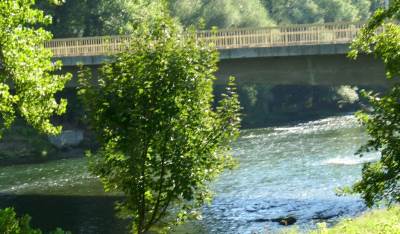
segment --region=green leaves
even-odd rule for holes
[[[14,209],[10,208],[6,208],[4,209],[0,209],[0,233],[5,234],[41,234],[43,233],[39,229],[35,229],[30,226],[31,217],[27,215],[25,215],[20,218],[18,218],[16,213],[15,213]],[[58,228],[54,231],[49,233],[58,234],[72,234],[69,232],[64,232],[62,229]]]
[[[370,163],[364,165],[362,173],[362,179],[353,186],[353,190],[361,194],[369,207],[381,201],[392,203],[400,201],[400,85],[397,80],[400,74],[400,28],[398,24],[389,23],[385,23],[386,19],[390,20],[398,15],[400,8],[400,1],[393,1],[391,7],[387,10],[378,10],[363,29],[358,37],[352,45],[352,50],[348,56],[356,58],[359,53],[373,54],[382,60],[386,69],[386,75],[388,79],[393,79],[394,83],[389,92],[385,94],[378,94],[370,92],[363,92],[363,96],[368,99],[372,107],[372,110],[365,110],[358,113],[357,116],[360,121],[366,128],[367,132],[371,137],[367,144],[361,147],[358,153],[362,156],[363,153],[371,151],[380,151],[381,157],[378,162]]]
[[[70,79],[70,75],[54,75],[55,71],[59,70],[60,64],[51,62],[52,53],[49,49],[44,48],[44,42],[51,39],[51,34],[38,26],[51,23],[51,18],[47,16],[41,11],[32,8],[35,2],[31,0],[6,0],[0,2],[0,59],[1,63],[0,74],[0,107],[1,123],[0,132],[9,127],[18,115],[22,117],[30,124],[41,132],[48,134],[58,134],[62,128],[54,126],[50,123],[50,119],[54,114],[59,115],[65,112],[66,104],[66,100],[61,100],[57,101],[54,96],[58,91],[62,90],[66,82]]]
[[[144,233],[156,224],[169,228],[171,224],[178,224],[191,217],[198,217],[197,209],[210,200],[211,194],[208,190],[208,183],[214,179],[226,168],[232,166],[232,159],[230,155],[230,143],[238,136],[240,120],[239,111],[240,107],[233,79],[229,84],[226,93],[215,110],[212,105],[214,98],[212,93],[214,76],[218,55],[215,49],[196,42],[194,35],[187,38],[179,27],[165,10],[141,22],[132,35],[133,40],[127,52],[117,55],[114,63],[104,65],[99,71],[98,82],[86,71],[80,73],[80,96],[84,103],[87,114],[87,120],[96,134],[102,146],[100,151],[90,157],[92,172],[99,176],[107,189],[123,192],[126,196],[126,201],[119,205],[120,212],[134,218],[133,232]]]

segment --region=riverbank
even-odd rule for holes
[[[367,233],[394,234],[400,234],[400,206],[396,206],[388,209],[380,209],[369,211],[365,213],[359,217],[351,219],[346,219],[340,222],[331,228],[327,228],[325,224],[319,224],[317,229],[310,232],[307,234],[363,234]],[[281,234],[296,234],[303,233],[293,228],[292,229],[284,230]]]
[[[0,167],[25,164],[34,164],[63,159],[81,158],[84,157],[84,152],[89,149],[93,149],[95,144],[92,136],[85,130],[85,138],[78,144],[73,146],[59,147],[50,141],[50,137],[44,134],[41,134],[30,126],[20,119],[18,119],[14,125],[9,129],[6,130],[0,141]],[[63,129],[67,130],[71,127],[66,123]]]

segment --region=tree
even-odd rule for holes
[[[88,122],[96,134],[101,145],[100,150],[95,154],[89,154],[91,171],[101,179],[106,191],[119,191],[125,194],[125,200],[117,206],[121,214],[133,220],[132,230],[136,233],[145,233],[157,223],[167,227],[171,224],[177,224],[197,214],[196,209],[211,198],[207,186],[223,169],[232,165],[232,159],[230,155],[230,143],[237,137],[240,118],[238,112],[240,108],[233,83],[229,85],[225,94],[216,109],[212,108],[213,97],[212,88],[218,57],[215,49],[203,44],[196,42],[194,33],[183,34],[176,22],[163,10],[140,24],[133,34],[131,43],[127,51],[117,55],[114,63],[103,65],[96,79],[87,72],[80,73],[80,94],[86,110]]]
[[[51,60],[52,56],[51,50],[44,47],[44,43],[52,38],[52,34],[44,30],[42,26],[50,24],[52,19],[41,11],[33,8],[35,0],[2,0],[0,3],[0,139],[4,130],[10,127],[17,117],[21,117],[25,119],[27,123],[31,125],[42,133],[51,134],[58,134],[61,130],[61,126],[55,126],[50,122],[50,118],[55,114],[60,115],[65,112],[67,101],[62,99],[57,102],[54,96],[57,92],[62,90],[66,82],[70,79],[70,75],[53,75],[62,67],[60,62],[53,63]],[[32,234],[38,234],[43,233],[38,229],[34,229],[30,227],[30,217],[26,215],[19,219],[12,208],[6,208],[0,211],[0,233],[13,234],[11,233]],[[69,233],[58,229],[53,233]],[[52,0],[53,3],[57,3],[57,0]]]
[[[274,21],[270,19],[268,13],[260,1],[261,0],[235,0],[237,1],[229,0],[211,0],[195,1],[183,0],[185,1],[175,0],[170,3],[171,12],[173,15],[178,17],[186,26],[197,24],[199,20],[204,20],[206,28],[211,28],[214,26],[221,28],[255,27],[262,27],[275,25]]]
[[[362,172],[362,179],[353,186],[354,191],[360,193],[369,207],[383,200],[390,203],[396,202],[400,202],[400,85],[398,81],[393,80],[394,84],[388,93],[380,95],[376,93],[364,93],[373,107],[372,111],[363,111],[358,113],[358,118],[365,127],[371,138],[359,151],[360,154],[374,150],[379,150],[381,156],[379,161],[364,165]],[[373,54],[382,60],[385,66],[387,79],[398,79],[400,72],[400,26],[393,23],[386,23],[385,20],[390,20],[394,17],[398,17],[400,12],[400,0],[392,1],[392,6],[387,10],[379,9],[362,30],[356,41],[352,45],[352,50],[349,55],[355,59],[359,53]],[[379,30],[381,26],[386,30]]]
[[[53,4],[47,1],[40,1],[36,3],[36,6],[48,14],[54,17],[53,23],[46,28],[54,34],[56,38],[97,36],[126,34],[130,34],[135,27],[135,23],[148,11],[152,12],[159,7],[158,1],[140,0],[112,0],[114,1],[106,0],[66,0],[63,4]]]
[[[110,35],[129,33],[130,25],[133,16],[131,7],[135,1],[115,0],[111,1],[107,0],[99,0],[95,1],[91,0],[69,0],[62,4],[53,4],[46,1],[41,1],[36,4],[39,8],[43,10],[48,14],[52,15],[54,19],[54,24],[49,25],[48,29],[53,32],[54,36],[59,38]]]
[[[42,231],[38,229],[35,229],[30,226],[31,217],[27,215],[25,215],[20,218],[18,218],[13,208],[6,208],[4,209],[0,209],[0,233],[5,234],[42,234]],[[58,228],[54,231],[50,233],[53,234],[72,234],[69,232],[64,232],[62,229]]]
[[[292,24],[315,23],[353,21],[365,20],[370,14],[371,4],[371,0],[263,0],[266,9],[268,9],[271,16],[278,24]]]
[[[21,116],[31,125],[43,133],[50,134],[60,133],[61,127],[51,124],[50,119],[54,114],[61,115],[65,110],[67,101],[63,100],[58,101],[53,97],[58,91],[62,90],[66,82],[70,79],[69,75],[53,75],[61,66],[60,62],[54,63],[51,62],[52,52],[44,47],[44,42],[51,39],[51,34],[39,26],[51,23],[51,17],[45,15],[42,11],[32,8],[35,2],[34,0],[4,0],[0,2],[0,121],[0,127],[1,131],[9,127],[13,122],[17,116]]]
[[[205,21],[207,28],[212,28],[210,27],[216,26],[220,28],[229,28],[252,27],[259,27],[274,26],[275,24],[273,20],[269,17],[268,13],[259,0],[212,0],[205,3],[202,9],[202,14],[201,16]]]

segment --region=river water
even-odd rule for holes
[[[334,223],[341,218],[355,216],[366,208],[358,196],[339,197],[335,195],[335,189],[341,186],[350,185],[360,178],[362,164],[377,159],[377,153],[366,154],[362,159],[353,154],[368,138],[353,116],[332,117],[310,122],[283,127],[243,130],[240,138],[234,145],[234,154],[239,162],[239,168],[225,172],[212,186],[216,196],[211,204],[203,208],[203,220],[192,222],[179,228],[176,233],[273,233],[283,227],[269,220],[289,215],[295,217],[300,230],[314,227],[316,223],[323,220],[329,223]],[[15,206],[18,212],[30,214],[33,218],[33,224],[46,230],[50,230],[58,227],[78,233],[124,233],[126,223],[114,217],[113,202],[120,198],[115,195],[104,194],[97,179],[87,172],[85,159],[70,159],[50,162],[42,164],[14,166],[0,168],[0,194],[7,194],[0,197],[0,207]]]

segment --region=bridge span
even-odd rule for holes
[[[228,29],[219,30],[215,32],[209,31],[197,31],[197,39],[215,44],[220,54],[219,70],[216,74],[218,78],[217,83],[225,82],[230,75],[234,75],[239,83],[298,84],[323,85],[340,85],[344,84],[357,85],[377,85],[386,86],[387,82],[384,78],[384,68],[382,62],[372,56],[362,55],[355,61],[348,59],[346,55],[349,46],[360,30],[362,23],[332,23],[326,24],[289,25],[285,26],[262,28]],[[98,66],[111,59],[113,55],[124,50],[130,40],[130,36],[106,36],[99,37],[56,39],[49,42],[45,45],[52,49],[55,59],[62,60],[65,70],[74,72],[78,63],[94,67]]]

